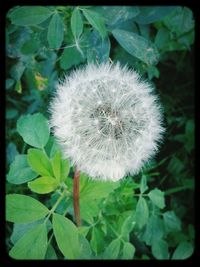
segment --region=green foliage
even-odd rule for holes
[[[135,220],[134,220],[132,215],[131,215],[127,217],[122,224],[121,229],[120,228],[121,235],[124,241],[129,241],[129,236],[135,225]]]
[[[142,37],[137,34],[122,30],[115,29],[112,32],[114,36],[119,43],[127,52],[146,63],[146,64],[150,65],[154,64],[158,62],[159,54],[157,49],[155,45],[148,40]]]
[[[61,68],[65,70],[67,70],[71,68],[71,67],[79,64],[84,61],[84,57],[81,54],[79,50],[75,47],[71,47],[64,49],[64,51],[61,58],[60,63]]]
[[[75,259],[79,256],[80,252],[80,247],[78,230],[74,224],[68,219],[63,217],[63,216],[58,214],[54,214],[53,217],[53,229],[57,244],[64,256],[68,259]]]
[[[176,6],[16,6],[8,11],[6,21],[6,140],[7,144],[6,153],[6,218],[7,222],[6,243],[9,255],[15,259],[158,259],[188,259],[194,251],[194,221],[193,210],[195,129],[194,116],[194,70],[193,66],[194,20],[192,10],[186,7]],[[162,103],[165,119],[166,135],[157,157],[146,165],[138,175],[126,177],[120,182],[93,181],[82,172],[80,178],[80,212],[82,225],[78,228],[74,222],[73,199],[73,175],[74,169],[62,155],[61,150],[55,139],[50,133],[48,122],[49,101],[54,92],[57,81],[70,71],[88,62],[98,63],[110,61],[120,63],[134,69],[154,85]]]
[[[149,216],[149,209],[145,199],[142,197],[140,197],[137,203],[136,208],[135,214],[137,223],[139,224],[137,225],[141,228],[146,224]]]
[[[18,121],[17,125],[17,129],[18,133],[22,136],[23,140],[28,144],[35,147],[42,148],[45,146],[49,138],[49,129],[47,120],[45,119],[43,115],[38,113],[38,114],[22,116]]]
[[[181,231],[181,223],[179,219],[174,212],[175,211],[168,211],[164,213],[163,212],[163,216],[165,227],[166,227],[166,231]]]
[[[157,240],[154,244],[153,242],[152,249],[152,253],[156,259],[169,259],[168,246],[167,242],[161,239],[159,240]]]
[[[57,152],[52,159],[51,162],[52,167],[55,178],[59,181],[61,181],[61,154],[58,150]],[[68,170],[67,174],[67,176],[69,172]],[[69,167],[68,168],[69,170]]]
[[[50,48],[54,48],[55,49],[60,47],[63,41],[64,35],[64,28],[63,21],[60,15],[56,13],[55,13],[51,19],[48,29],[47,38],[49,45]],[[56,35],[56,39],[55,37]]]
[[[147,182],[147,178],[146,175],[142,175],[142,177],[140,185],[140,191],[142,195],[145,191],[146,193],[146,190],[148,190]]]
[[[122,23],[130,20],[137,16],[140,12],[139,8],[136,6],[109,6],[111,7],[105,6],[97,6],[93,8],[104,18],[104,19],[109,28],[109,29],[118,28]]]
[[[104,38],[107,34],[107,33],[104,22],[103,18],[97,13],[96,12],[85,9],[83,9],[83,13],[86,18],[91,25],[98,31],[102,38],[103,40]]]
[[[161,20],[172,12],[176,7],[171,6],[161,7],[157,6],[156,8],[152,7],[147,7],[143,6],[145,7],[140,7],[140,14],[136,17],[135,21],[140,24],[150,24],[154,22],[159,21]]]
[[[50,244],[47,249],[45,257],[45,259],[51,260],[55,260],[58,259],[55,251],[51,244]]]
[[[120,249],[120,247],[121,243],[119,239],[116,239],[114,240],[109,244],[104,253],[103,256],[104,259],[117,259]]]
[[[17,244],[15,243],[26,233],[30,230],[34,228],[44,222],[44,218],[41,219],[30,223],[14,223],[13,231],[10,239],[13,244]],[[49,232],[50,231],[52,227],[50,221],[48,221],[47,224],[47,232]]]
[[[129,259],[133,259],[134,258],[135,248],[132,244],[128,242],[124,242],[123,245],[122,255],[122,259],[127,259],[125,260]]]
[[[8,194],[6,197],[6,220],[17,223],[25,223],[34,221],[42,218],[46,216],[48,212],[48,209],[42,203],[35,199],[31,197],[25,195],[15,194]]]
[[[30,230],[25,234],[24,234],[22,238],[18,240],[9,253],[10,256],[15,259],[44,259],[46,253],[47,245],[47,232],[46,225],[42,224],[41,224]]]
[[[164,198],[164,193],[158,189],[156,188],[152,190],[148,193],[148,195],[149,197],[153,204],[154,204],[158,207],[162,209],[165,207]]]
[[[107,37],[102,40],[101,36],[95,31],[93,31],[90,35],[88,39],[87,59],[88,61],[89,62],[100,62],[98,63],[106,62],[109,60],[110,48],[110,41],[108,37]]]
[[[144,240],[147,245],[152,246],[154,244],[164,236],[164,232],[163,221],[157,216],[153,214],[152,214],[148,221],[147,226],[146,228],[142,239]]]
[[[32,170],[28,164],[27,159],[27,155],[16,155],[15,159],[14,160],[10,166],[10,168],[9,172],[7,176],[7,180],[9,183],[16,184],[20,184],[25,183],[37,177],[37,173],[33,171]]]
[[[28,183],[28,186],[31,190],[32,191],[36,193],[43,194],[49,193],[55,190],[58,186],[59,185],[57,180],[54,178],[50,176],[45,176],[38,178],[33,181]]]
[[[73,35],[76,40],[79,39],[79,38],[83,31],[83,20],[80,12],[78,8],[75,8],[73,11],[71,18],[71,28]]]
[[[20,7],[11,12],[10,16],[9,16],[13,24],[19,25],[22,26],[26,26],[39,24],[47,19],[53,13],[48,8],[40,6],[30,7],[26,6],[28,7],[23,6],[25,7]]]
[[[44,151],[38,149],[34,149],[30,148],[28,151],[28,155],[27,156],[28,162],[31,168],[36,172],[41,175],[45,176],[49,176],[53,175],[52,166],[51,167],[51,162],[48,157],[45,153]]]
[[[190,243],[186,242],[181,242],[183,243],[180,243],[176,249],[173,254],[172,259],[180,260],[181,258],[181,260],[189,258],[193,253],[194,250],[192,245]]]

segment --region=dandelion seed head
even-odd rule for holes
[[[83,172],[95,179],[111,180],[116,181],[124,177],[129,174],[133,175],[138,173],[146,162],[150,160],[157,150],[163,134],[164,130],[162,126],[162,110],[157,97],[153,92],[152,86],[146,82],[142,81],[141,77],[134,71],[116,64],[105,63],[100,65],[88,64],[83,68],[75,71],[64,79],[57,87],[57,90],[50,106],[51,117],[49,122],[54,134],[61,146],[64,157],[68,158],[74,164]]]

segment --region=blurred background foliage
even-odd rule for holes
[[[57,81],[74,69],[88,62],[94,62],[99,63],[108,61],[121,63],[135,69],[155,86],[156,93],[160,96],[164,112],[166,132],[163,144],[156,158],[142,173],[151,189],[157,187],[165,193],[166,209],[165,213],[152,214],[145,228],[137,228],[130,237],[131,242],[136,248],[135,258],[147,259],[152,258],[166,258],[166,243],[169,249],[167,253],[172,254],[177,246],[182,244],[177,253],[190,250],[194,240],[194,148],[194,39],[194,16],[191,8],[179,6],[91,6],[15,6],[8,11],[6,18],[6,157],[6,168],[7,172],[16,155],[26,153],[29,146],[25,144],[16,129],[16,122],[21,115],[40,112],[48,118],[48,108],[50,99],[53,94]],[[86,222],[98,225],[90,230],[87,225],[83,228],[93,250],[96,254],[101,255],[101,248],[112,240],[113,232],[118,232],[123,222],[132,209],[136,206],[137,198],[132,198],[131,192],[140,186],[141,174],[135,177],[129,177],[123,181],[121,186],[117,187],[115,194],[110,193],[102,207],[101,214],[97,216],[96,206],[90,207],[95,213],[85,217]],[[46,203],[51,203],[52,199],[32,193],[24,184],[17,186],[7,182],[7,193],[29,194],[41,199]],[[8,223],[7,228],[7,245],[9,250],[15,241],[12,224]],[[155,247],[150,250],[152,240],[156,235],[156,231],[159,239],[164,238],[160,245],[162,252]],[[105,226],[109,217],[111,225],[116,223],[114,229]],[[61,258],[60,252],[55,249],[56,257]],[[163,222],[168,226],[161,230]],[[131,250],[126,243],[127,251]],[[102,236],[106,233],[106,241]],[[103,213],[104,220],[100,220]]]

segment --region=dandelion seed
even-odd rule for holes
[[[95,123],[96,125],[100,123],[99,122],[98,119],[95,119],[94,121],[94,125]]]
[[[111,180],[116,181],[124,177],[129,174],[134,175],[138,173],[146,162],[150,160],[157,150],[159,142],[161,141],[164,130],[162,126],[162,116],[161,107],[157,97],[153,92],[151,85],[146,82],[142,81],[141,77],[133,70],[130,70],[126,67],[121,67],[120,64],[113,64],[108,63],[99,65],[89,64],[83,68],[73,72],[70,76],[66,77],[62,83],[58,85],[56,93],[50,107],[51,117],[50,124],[56,137],[62,148],[64,157],[70,159],[72,163],[76,165],[79,170],[87,174],[94,179]]]

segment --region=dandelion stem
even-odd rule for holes
[[[81,224],[80,216],[79,201],[79,183],[80,173],[76,167],[75,166],[74,181],[73,187],[74,205],[74,214],[77,226],[80,226]]]

